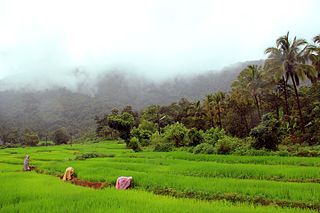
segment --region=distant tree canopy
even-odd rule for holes
[[[27,128],[24,132],[23,137],[23,143],[28,146],[36,146],[38,144],[39,140],[39,139],[38,135],[34,132],[28,129]]]
[[[119,131],[120,132],[120,136],[123,140],[127,141],[130,137],[130,132],[133,126],[134,122],[134,118],[132,115],[127,112],[123,112],[122,114],[118,115],[109,115],[108,118],[108,125],[112,128]]]
[[[64,128],[60,128],[53,132],[52,138],[55,144],[59,145],[60,144],[67,144],[70,138],[70,137],[67,133],[67,132]]]

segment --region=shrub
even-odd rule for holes
[[[161,152],[168,152],[173,150],[174,146],[172,143],[159,143],[155,145],[154,151]]]
[[[108,116],[108,123],[111,128],[118,130],[122,139],[128,142],[128,141],[130,137],[130,131],[134,123],[134,117],[130,114],[126,112],[125,112],[120,115],[114,114]]]
[[[226,135],[224,130],[223,129],[215,128],[211,128],[205,132],[204,135],[204,141],[207,143],[214,145],[218,140],[223,138]]]
[[[148,130],[152,133],[156,132],[157,130],[157,125],[154,123],[146,120],[142,120],[140,124],[139,123],[139,128],[144,130]]]
[[[189,140],[188,137],[188,130],[183,124],[179,123],[174,123],[176,124],[169,125],[164,128],[163,138],[165,143],[172,143],[175,147],[179,147],[187,145]]]
[[[53,140],[55,144],[67,144],[67,143],[69,140],[69,136],[64,128],[61,128],[57,130],[53,133],[52,137],[52,141]]]
[[[194,148],[193,152],[196,154],[212,154],[214,153],[214,149],[213,145],[207,143],[203,143],[198,145]]]
[[[132,150],[136,152],[141,151],[140,142],[139,144],[139,139],[135,137],[132,137],[127,145],[127,147],[132,149]]]
[[[37,146],[50,146],[54,145],[54,142],[52,141],[41,141],[39,142],[38,142]]]
[[[98,153],[93,152],[91,153],[86,153],[79,155],[76,156],[75,160],[83,160],[91,158],[104,157],[114,157],[114,155],[112,154],[108,154],[110,155],[106,154]]]
[[[276,150],[279,143],[280,131],[280,124],[278,120],[274,118],[272,114],[268,113],[263,116],[262,121],[259,125],[251,130],[250,135],[254,137],[256,141],[252,144],[254,148],[258,149],[265,148],[269,150]]]
[[[199,131],[195,128],[191,128],[193,129],[190,129],[188,133],[189,141],[189,145],[192,146],[196,146],[204,142],[203,132],[201,131]]]
[[[313,150],[300,150],[302,151],[298,151],[295,155],[301,157],[318,157],[320,156],[320,152]]]
[[[25,145],[32,146],[36,146],[39,141],[38,135],[35,133],[29,130],[28,130],[24,132],[23,138],[23,142]]]
[[[105,127],[102,127],[99,133],[99,136],[105,139],[109,139],[112,140],[117,139],[121,136],[120,135],[119,131],[116,130],[108,126],[103,126]]]
[[[239,147],[243,144],[242,140],[238,138],[229,136],[224,136],[223,138],[219,139],[217,143],[216,142],[215,147],[216,149],[218,154],[229,154],[233,152]]]
[[[308,144],[313,145],[320,144],[320,102],[318,102],[318,101],[313,103],[313,107],[311,112],[310,114],[311,120],[306,126],[306,132],[304,136],[306,142],[307,140]]]
[[[152,132],[151,131],[139,128],[133,128],[130,133],[132,137],[136,137],[139,141],[139,143],[143,146],[148,146],[150,143],[151,138],[152,134]]]
[[[151,139],[151,144],[156,145],[162,143],[163,143],[164,140],[158,132],[156,132],[152,134]]]

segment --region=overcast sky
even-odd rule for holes
[[[76,66],[91,73],[97,73],[108,70],[115,69],[135,72],[156,79],[183,73],[192,73],[211,70],[218,70],[223,67],[237,62],[265,58],[264,51],[268,46],[273,46],[277,38],[289,31],[292,36],[302,37],[310,41],[315,35],[320,34],[320,0],[240,0],[115,0],[60,0],[49,1],[45,0],[0,0],[0,79],[10,76],[22,76],[25,80],[27,75],[37,79],[50,78],[59,81],[68,81],[68,75]]]

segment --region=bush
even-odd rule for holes
[[[194,154],[212,154],[214,153],[214,149],[213,145],[207,143],[203,143],[198,145],[194,148],[194,151],[193,149]]]
[[[150,141],[151,139],[152,133],[151,131],[139,128],[133,128],[130,133],[132,137],[136,137],[139,141],[139,142],[142,146],[146,146],[150,145]]]
[[[318,157],[320,156],[320,152],[313,150],[301,150],[303,151],[299,151],[294,155],[301,157]]]
[[[69,136],[64,128],[61,128],[57,130],[53,133],[52,140],[53,140],[55,144],[67,144],[67,143],[69,140]]]
[[[99,133],[99,136],[105,139],[107,139],[114,140],[119,138],[120,136],[120,135],[119,131],[108,126],[103,126],[105,127],[102,127]]]
[[[216,142],[215,147],[216,149],[218,154],[229,154],[233,152],[238,148],[242,146],[243,143],[241,139],[235,137],[227,136],[222,137],[224,138],[219,139],[217,143]]]
[[[203,132],[201,131],[199,131],[195,128],[191,128],[193,129],[190,129],[188,133],[189,141],[189,145],[192,146],[196,146],[204,142]]]
[[[172,143],[159,143],[155,145],[154,151],[161,152],[168,152],[173,150],[174,146]]]
[[[23,142],[25,145],[32,146],[36,146],[38,144],[39,140],[38,135],[36,133],[30,132],[25,132],[23,138]]]
[[[188,135],[188,131],[189,131],[183,124],[179,123],[174,123],[176,124],[169,125],[164,128],[163,138],[165,143],[172,143],[175,147],[179,147],[187,145],[189,141]]]
[[[258,149],[265,148],[269,150],[276,150],[278,145],[280,141],[279,139],[280,135],[280,122],[276,119],[275,119],[271,113],[270,113],[263,115],[262,121],[259,125],[251,130],[250,135],[254,137],[256,141],[251,145],[255,148]]]
[[[108,123],[111,128],[118,130],[120,134],[120,138],[128,142],[128,141],[130,137],[130,131],[134,123],[134,117],[130,114],[126,112],[125,112],[120,115],[114,114],[108,116]]]
[[[224,130],[223,129],[215,128],[211,128],[205,132],[204,135],[204,140],[205,142],[210,144],[215,145],[215,144],[218,140],[223,138],[226,135]]]
[[[150,140],[151,140],[151,144],[153,145],[157,145],[158,144],[163,143],[164,140],[163,139],[159,134],[160,133],[156,132],[154,133],[153,133]]]
[[[141,151],[140,142],[139,144],[139,139],[135,137],[132,137],[127,145],[127,147],[132,149],[132,150],[136,152]]]
[[[139,123],[139,128],[144,130],[148,130],[152,133],[156,132],[157,130],[157,125],[152,122],[146,120],[142,120],[140,124]]]
[[[52,141],[41,141],[39,142],[38,142],[37,146],[50,146],[54,145],[54,142]]]
[[[93,152],[91,153],[86,153],[79,155],[76,156],[75,160],[83,160],[91,158],[104,157],[114,157],[114,155],[112,154],[108,154],[110,155],[106,154],[98,153]]]

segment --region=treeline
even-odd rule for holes
[[[201,144],[209,144],[213,150],[220,150],[214,145],[218,142],[221,149],[237,149],[238,138],[251,137],[249,146],[258,149],[263,148],[276,151],[278,144],[292,144],[319,145],[320,141],[320,40],[320,36],[315,36],[313,44],[308,44],[305,40],[294,38],[290,40],[289,33],[276,40],[276,45],[265,50],[267,58],[263,66],[249,65],[241,71],[237,78],[232,84],[230,93],[219,91],[213,94],[209,94],[201,100],[193,101],[183,98],[179,101],[166,105],[152,105],[145,108],[140,113],[134,112],[130,106],[125,107],[121,112],[117,109],[101,118],[96,118],[97,127],[96,132],[97,136],[105,138],[113,138],[120,137],[127,142],[127,146],[139,151],[141,146],[152,144],[159,150],[172,147],[191,146],[207,146]],[[226,135],[235,136],[228,139],[224,139]],[[234,145],[229,143],[235,141]]]
[[[103,76],[96,82],[88,82],[78,85],[76,92],[66,88],[53,88],[49,90],[42,90],[36,91],[32,90],[32,86],[19,91],[11,90],[0,91],[0,142],[8,144],[18,144],[23,143],[22,139],[25,131],[32,131],[43,141],[50,139],[52,134],[57,130],[64,127],[70,138],[75,138],[84,137],[95,129],[95,116],[101,116],[107,112],[111,112],[113,107],[119,107],[130,104],[133,107],[140,110],[145,107],[152,104],[167,104],[179,99],[181,97],[186,97],[190,100],[194,100],[209,92],[218,90],[227,91],[230,87],[231,83],[245,66],[250,63],[262,64],[262,61],[247,62],[240,63],[224,69],[218,73],[209,72],[193,76],[177,78],[173,80],[168,80],[156,83],[150,81],[130,74],[110,72]],[[0,86],[2,86],[3,81],[0,81]]]

